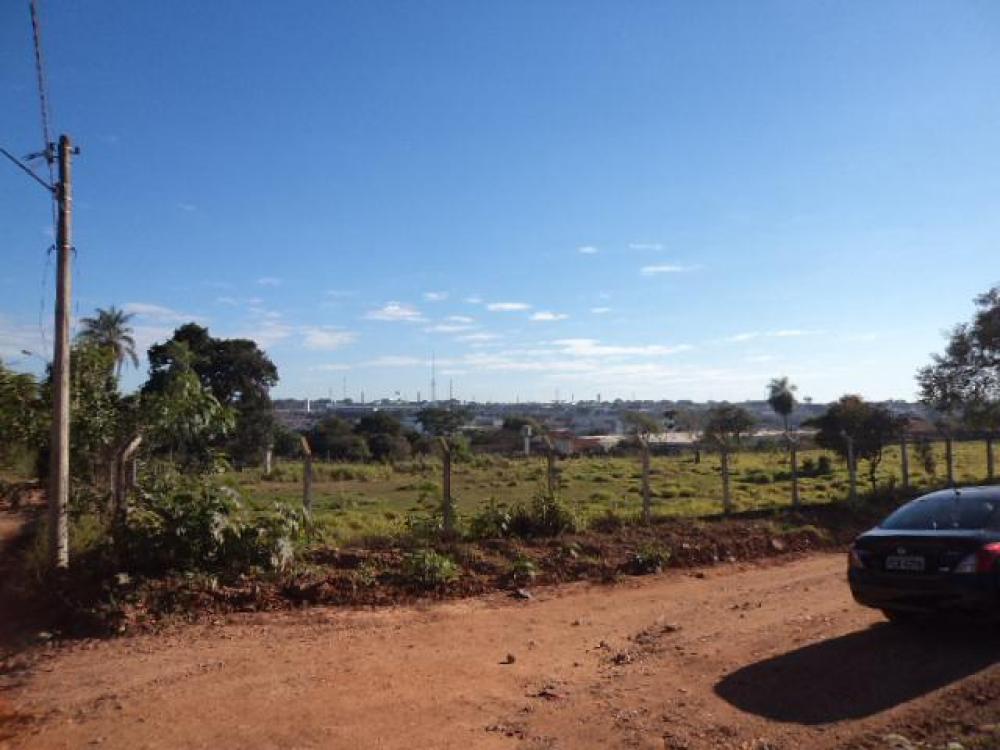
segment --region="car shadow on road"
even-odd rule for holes
[[[716,694],[739,709],[775,720],[810,725],[869,716],[918,697],[987,668],[1000,660],[1000,640],[996,623],[953,623],[927,624],[908,628],[882,624],[810,645],[749,665],[727,675],[715,685]]]

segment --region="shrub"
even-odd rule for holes
[[[458,578],[459,572],[455,562],[447,556],[430,549],[421,549],[403,556],[402,575],[411,582],[423,588],[433,588],[440,587]]]
[[[510,525],[512,534],[523,538],[540,537],[554,537],[566,532],[576,531],[579,526],[577,516],[557,497],[544,492],[539,492],[533,499],[530,506],[518,505],[514,510]]]
[[[509,508],[492,499],[470,519],[470,533],[473,538],[482,539],[499,538],[507,536],[511,533],[512,512]]]
[[[833,473],[832,459],[826,455],[821,455],[818,460],[816,471],[817,475],[829,475]]]
[[[671,549],[657,543],[648,543],[639,547],[633,554],[630,561],[630,567],[634,573],[640,574],[659,573],[668,564],[672,556]]]
[[[120,535],[120,540],[131,567],[146,572],[240,569],[255,566],[271,569],[285,569],[292,562],[295,540],[305,527],[302,513],[280,505],[275,513],[251,520],[244,513],[239,497],[232,488],[218,486],[206,480],[159,480],[151,487],[141,491],[137,503]]]
[[[515,585],[521,585],[529,583],[534,580],[538,573],[537,569],[533,561],[525,557],[519,557],[511,563],[508,575],[511,583]]]

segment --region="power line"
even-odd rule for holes
[[[33,36],[35,64],[40,105],[42,133],[44,149],[43,153],[48,167],[50,184],[54,183],[52,143],[46,78],[41,40],[41,31],[37,4],[37,0],[30,0],[29,5]]]

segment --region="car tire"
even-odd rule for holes
[[[889,609],[883,609],[882,613],[891,624],[898,625],[910,625],[918,620],[919,614],[914,612],[908,611]]]

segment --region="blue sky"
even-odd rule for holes
[[[770,376],[786,374],[817,401],[856,391],[873,398],[914,397],[913,371],[942,346],[942,330],[971,315],[971,298],[1000,280],[1000,5],[993,2],[300,2],[80,2],[43,0],[44,38],[55,128],[72,134],[83,150],[76,164],[76,315],[115,303],[136,313],[135,330],[143,348],[192,318],[218,335],[255,337],[280,367],[282,396],[350,395],[428,397],[430,359],[436,356],[440,397],[453,379],[456,397],[481,399],[624,398],[759,399]],[[44,193],[9,165],[0,168],[0,356],[28,370],[41,364],[19,350],[43,351],[51,341],[51,217]],[[0,144],[20,154],[38,149],[40,138],[26,2],[0,5]],[[132,371],[124,384],[133,388],[145,373]]]

